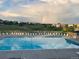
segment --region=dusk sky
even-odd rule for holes
[[[74,24],[72,23],[77,24],[79,23],[79,0],[0,0],[0,19],[9,20],[20,21],[33,22],[48,23],[63,23]]]

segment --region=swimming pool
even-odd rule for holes
[[[23,50],[36,49],[62,49],[75,48],[79,48],[79,46],[77,45],[68,43],[63,37],[2,37],[4,38],[0,38],[0,50]]]

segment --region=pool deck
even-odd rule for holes
[[[23,50],[19,51],[0,51],[0,59],[79,59],[79,49],[48,49],[46,50],[29,50],[21,51]]]

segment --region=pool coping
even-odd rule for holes
[[[77,54],[79,51],[79,49],[46,49],[44,50],[29,50],[15,51],[0,51],[0,59],[8,59],[12,58],[17,59],[17,58],[22,59],[79,59],[79,54]]]

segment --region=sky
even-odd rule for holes
[[[79,22],[79,0],[0,0],[0,19],[7,20],[15,21],[26,22],[31,22],[46,23],[51,23],[51,24],[55,23],[59,23],[74,24],[78,24]]]

